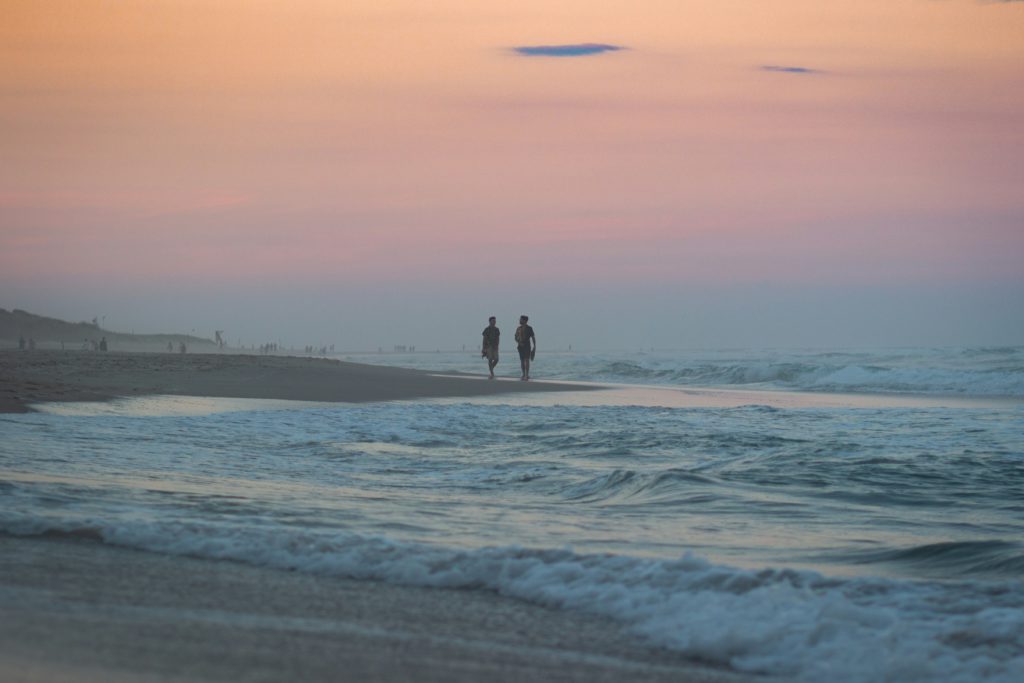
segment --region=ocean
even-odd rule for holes
[[[534,378],[612,384],[613,390],[348,405],[165,397],[44,406],[41,413],[0,416],[0,531],[16,535],[70,534],[153,552],[216,558],[319,575],[496,592],[519,600],[611,618],[651,643],[736,670],[802,681],[1017,682],[1024,680],[1024,348],[546,353],[540,348]],[[476,353],[338,355],[342,358],[450,373],[487,371]],[[497,370],[512,382],[519,372],[514,352],[505,352]]]

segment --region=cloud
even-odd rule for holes
[[[519,54],[526,56],[562,57],[572,57],[587,56],[626,49],[616,45],[592,43],[583,44],[527,46],[519,46],[512,49]]]
[[[759,68],[764,71],[797,74],[819,74],[824,72],[811,68],[795,66],[769,65],[764,65]]]

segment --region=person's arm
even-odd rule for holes
[[[532,335],[531,333],[532,344],[532,348],[530,356],[531,362],[535,357],[537,346],[536,336],[534,332]]]

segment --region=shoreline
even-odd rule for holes
[[[28,351],[0,350],[0,413],[32,413],[32,403],[109,401],[116,398],[161,395],[357,403],[427,398],[474,397],[531,392],[589,391],[601,387],[544,381],[521,382],[511,377],[490,381],[484,376],[437,375],[424,371],[311,357],[215,353],[207,354],[178,354],[162,352],[107,352],[40,350]]]
[[[673,652],[649,646],[609,620],[531,604],[483,591],[412,587],[276,570],[223,561],[149,553],[71,537],[0,536],[0,675],[0,679],[55,683],[67,681],[252,681],[261,680],[341,681],[560,682],[742,683],[750,678],[701,665]]]

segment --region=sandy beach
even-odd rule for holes
[[[503,393],[581,390],[580,386],[547,382],[521,382],[511,379],[488,380],[470,376],[440,376],[416,370],[366,365],[319,358],[262,355],[141,353],[38,350],[30,352],[0,350],[0,413],[26,412],[33,403],[60,401],[102,401],[114,398],[164,394],[207,397],[273,399],[354,403],[423,398],[489,396]]]
[[[156,681],[617,681],[736,682],[743,678],[707,668],[624,635],[616,625],[597,618],[531,605],[486,592],[408,587],[264,569],[232,563],[146,553],[75,538],[0,538],[0,680],[25,682]]]
[[[396,586],[380,582],[316,576],[205,559],[154,554],[110,545],[77,536],[0,538],[0,681],[28,681],[735,681],[734,675],[698,666],[678,655],[647,646],[608,620],[528,604],[487,592]],[[482,396],[504,392],[579,390],[578,386],[433,375],[417,371],[297,357],[36,351],[0,353],[0,411],[26,412],[37,402],[90,401],[152,394],[354,402],[453,396]]]
[[[488,381],[471,358],[404,357],[419,371],[281,356],[29,351],[0,353],[0,435],[0,681],[739,681],[902,680],[1013,683],[1022,679],[1019,515],[1020,397],[1012,396],[786,391],[730,386],[603,384],[610,364],[605,356],[544,357],[546,376],[573,378],[573,383]],[[840,376],[876,376],[859,366],[887,360],[803,353],[784,364],[820,378],[822,362],[834,363]],[[627,377],[707,366],[707,357],[627,355]],[[948,354],[922,359],[930,373],[900,372],[905,360],[890,361],[893,387],[914,376],[925,389],[963,378],[945,371]],[[1011,349],[973,364],[972,385],[1018,354]],[[778,358],[761,354],[742,361],[758,373]],[[736,358],[715,361],[733,375]]]

